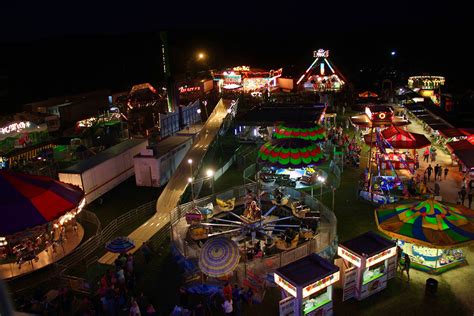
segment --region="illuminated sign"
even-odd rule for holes
[[[345,248],[338,247],[338,255],[342,258],[350,262],[356,266],[359,267],[361,267],[361,258],[358,257],[352,253],[344,249]]]
[[[238,67],[234,67],[233,70],[237,72],[248,72],[250,71],[250,67],[248,66],[236,66]]]
[[[314,51],[313,56],[313,57],[318,58],[325,58],[329,57],[329,50],[319,49],[316,51]]]
[[[8,134],[14,132],[18,132],[22,130],[30,127],[31,123],[29,122],[19,122],[17,123],[13,123],[4,127],[0,128],[0,133],[3,134]]]
[[[274,279],[275,283],[285,290],[290,294],[295,297],[297,297],[296,287],[295,287],[292,285],[287,281],[280,277],[278,274],[274,273]]]
[[[467,137],[467,141],[470,143],[474,145],[474,135],[471,135]]]
[[[386,118],[386,114],[384,113],[379,113],[378,115],[379,119],[383,119],[382,120]]]
[[[434,91],[432,90],[420,90],[419,92],[421,96],[425,97],[429,97],[434,95]]]
[[[395,246],[382,252],[374,256],[367,259],[367,262],[366,267],[369,267],[387,259],[391,257],[396,255],[397,251],[397,247]]]
[[[180,87],[177,89],[181,92],[179,93],[185,93],[199,91],[201,90],[201,87],[197,86],[193,87],[189,87],[185,86],[184,87]]]
[[[336,282],[339,280],[339,271],[337,271],[337,272],[313,283],[305,287],[302,292],[303,298],[310,296],[310,295],[315,293],[322,289],[323,289]]]

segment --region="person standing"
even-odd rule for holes
[[[466,192],[466,188],[463,184],[463,187],[462,187],[460,192],[461,196],[461,205],[464,205],[464,202],[466,197],[467,191]]]
[[[427,178],[429,182],[430,180],[430,179],[433,169],[430,163],[429,165],[426,170],[427,170]]]
[[[403,277],[403,272],[406,271],[408,279],[407,278],[407,282],[409,282],[410,278],[409,272],[411,264],[411,261],[408,255],[408,254],[405,253],[404,256],[404,261],[402,266],[402,270],[401,271]]]
[[[228,298],[227,297],[225,301],[222,305],[222,306],[224,310],[225,315],[232,315],[233,313],[233,311],[232,300]]]
[[[242,293],[240,288],[236,283],[232,292],[232,300],[234,304],[234,315],[236,316],[240,316],[241,314],[241,297]]]
[[[440,186],[438,182],[435,182],[434,188],[434,192],[435,196],[439,196],[440,194]]]
[[[435,164],[437,165],[434,167],[434,180],[436,181],[439,174],[440,167],[439,164]]]
[[[470,189],[468,193],[468,208],[471,209],[473,194],[473,189]]]
[[[444,179],[446,180],[449,170],[448,167],[445,167],[444,170]]]

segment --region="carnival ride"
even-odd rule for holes
[[[28,262],[38,261],[42,252],[50,250],[54,253],[57,246],[64,248],[66,230],[72,223],[72,229],[76,232],[80,231],[82,240],[82,229],[74,218],[82,209],[85,204],[84,193],[78,188],[47,177],[30,175],[0,170],[0,213],[2,217],[0,224],[0,257],[5,265],[16,261],[19,270],[23,262]],[[15,277],[14,272],[8,274]]]
[[[473,243],[474,237],[474,211],[463,206],[446,203],[441,203],[431,198],[426,200],[394,205],[388,208],[380,208],[375,211],[375,218],[379,230],[397,240],[403,251],[409,255],[414,268],[434,274],[438,274],[465,263],[465,257],[461,248]]]
[[[331,91],[338,92],[345,84],[346,80],[343,76],[328,59],[329,55],[329,50],[320,49],[313,52],[314,61],[297,81],[297,85],[300,85],[304,90],[315,91],[322,91],[327,92]]]

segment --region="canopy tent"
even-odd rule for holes
[[[215,237],[206,241],[201,250],[199,261],[199,266],[202,272],[207,275],[213,277],[222,277],[227,275],[233,271],[238,265],[240,258],[240,254],[238,246],[235,242],[228,238],[224,237]]]
[[[56,220],[63,221],[71,218],[80,211],[84,203],[84,193],[78,188],[55,180],[48,177],[38,176],[16,173],[10,171],[0,170],[0,236],[7,236],[39,225],[43,225]]]
[[[276,127],[274,135],[275,139],[294,138],[298,138],[313,141],[323,141],[325,138],[325,129],[319,125],[315,124],[303,124],[280,124]]]
[[[110,241],[106,244],[105,249],[110,252],[117,253],[125,253],[135,248],[135,242],[131,239],[127,237],[116,237]]]
[[[448,129],[443,129],[439,130],[439,132],[443,137],[448,138],[458,137],[469,136],[473,134],[474,134],[474,128],[446,128]]]
[[[358,94],[359,98],[370,98],[372,97],[377,98],[378,96],[379,95],[374,92],[369,91],[366,91],[362,92]]]
[[[474,145],[472,144],[467,140],[460,140],[462,141],[449,142],[446,144],[449,150],[454,153],[455,151],[466,150],[474,150]]]
[[[459,247],[471,242],[474,240],[474,211],[462,206],[439,202],[429,198],[428,200],[409,203],[392,205],[388,208],[380,208],[375,211],[375,218],[379,230],[392,237],[416,244],[438,249]]]
[[[463,149],[461,150],[455,150],[454,153],[457,158],[469,169],[474,168],[474,149]]]
[[[324,157],[320,147],[313,142],[307,140],[296,138],[285,138],[266,143],[259,149],[258,156],[258,162],[280,168],[299,168],[312,165],[316,165],[322,163]]]
[[[391,144],[394,149],[418,149],[426,147],[431,145],[431,142],[422,134],[412,133],[393,126],[386,129],[381,132],[383,138],[387,140]],[[364,136],[364,139],[367,144],[371,144],[371,135],[369,134]],[[375,142],[375,135],[372,135],[372,142]]]

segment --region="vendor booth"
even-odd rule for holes
[[[462,247],[471,243],[474,239],[474,211],[460,205],[453,205],[445,202],[441,203],[431,198],[427,200],[395,205],[388,208],[380,208],[375,211],[376,220],[379,230],[396,239],[404,252],[410,256],[412,268],[434,274],[439,274],[465,263],[465,257]]]
[[[312,254],[285,266],[278,268],[274,274],[274,281],[282,290],[282,301],[280,301],[280,315],[315,315],[328,316],[333,314],[333,307],[332,298],[333,290],[332,285],[339,280],[339,268],[327,260],[316,254]]]
[[[387,281],[395,276],[397,265],[397,248],[395,242],[388,240],[373,232],[369,231],[352,239],[339,244],[338,249],[338,254],[343,260],[343,266],[341,270],[341,277],[343,288],[343,301],[347,300],[353,297],[360,301],[382,290],[387,287]]]

